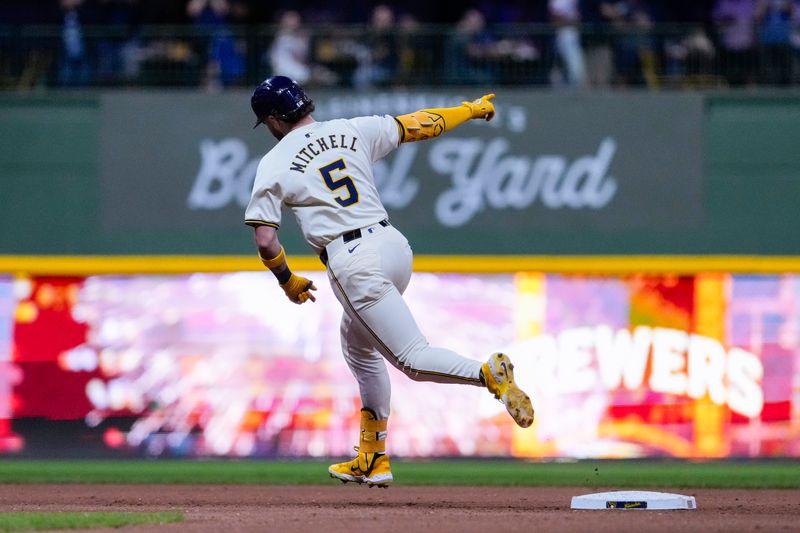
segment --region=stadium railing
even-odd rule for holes
[[[396,86],[469,85],[485,86],[506,85],[604,89],[609,87],[686,88],[713,88],[742,85],[800,85],[800,50],[788,43],[784,48],[755,46],[744,53],[725,50],[719,36],[696,25],[659,25],[646,30],[585,26],[572,30],[545,24],[498,25],[468,35],[450,26],[398,26],[390,33],[376,33],[363,26],[310,26],[293,35],[287,46],[307,47],[306,75],[299,71],[307,84],[362,88]],[[70,55],[67,51],[65,30],[59,26],[0,26],[0,90],[24,90],[45,87],[250,87],[282,66],[273,66],[270,55],[281,29],[275,26],[251,27],[142,26],[135,28],[115,26],[84,26]]]

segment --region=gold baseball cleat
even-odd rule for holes
[[[534,410],[530,398],[516,385],[513,375],[513,365],[507,355],[495,352],[481,368],[481,373],[487,388],[494,396],[504,404],[508,412],[520,427],[526,428],[532,425],[534,418]]]
[[[392,483],[393,479],[389,458],[385,453],[363,453],[356,447],[357,456],[353,460],[341,463],[331,465],[327,470],[332,478],[339,479],[342,483],[353,482],[361,484],[366,484],[370,487],[375,486],[386,488]]]
[[[367,408],[362,408],[360,415],[360,432],[359,445],[354,447],[357,456],[351,461],[334,464],[329,467],[328,471],[332,478],[338,479],[344,483],[351,482],[362,484],[366,483],[369,487],[376,486],[387,488],[393,480],[389,458],[386,452],[387,419],[378,419],[373,411]]]

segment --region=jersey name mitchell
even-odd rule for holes
[[[388,217],[374,182],[373,163],[398,147],[400,140],[398,127],[392,116],[370,116],[310,123],[292,130],[262,158],[257,170],[251,198],[245,214],[245,223],[252,226],[264,225],[276,228],[280,227],[282,206],[292,210],[307,242],[318,252],[331,241],[346,232],[376,223]]]
[[[356,145],[358,139],[354,136],[349,136],[342,134],[331,134],[324,138],[319,138],[309,143],[298,152],[291,163],[290,170],[303,173],[311,160],[322,153],[330,150],[339,148],[348,149],[353,152],[357,152]]]

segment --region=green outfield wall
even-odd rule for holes
[[[498,95],[498,117],[491,123],[470,123],[435,141],[405,145],[376,167],[376,178],[393,222],[410,238],[418,255],[623,255],[634,254],[701,255],[726,254],[792,256],[800,254],[800,95],[738,95],[617,93],[605,95],[565,95],[503,89]],[[274,143],[264,128],[253,130],[248,93],[238,91],[215,95],[175,92],[111,92],[0,97],[0,255],[251,255],[252,232],[241,222],[258,160]],[[365,93],[315,93],[318,119],[411,111],[422,107],[447,105],[475,96],[473,91]],[[287,211],[281,233],[288,252],[310,254]]]

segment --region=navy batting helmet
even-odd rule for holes
[[[306,94],[300,85],[290,78],[283,76],[273,76],[260,83],[253,92],[251,99],[251,106],[257,118],[256,127],[265,121],[266,117],[271,115],[288,122],[295,122],[312,112],[314,108],[314,103]]]

